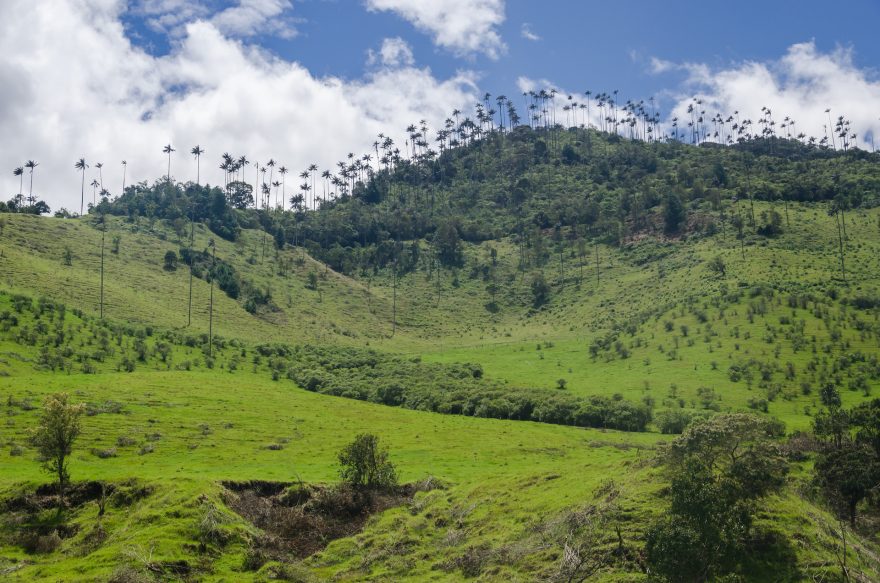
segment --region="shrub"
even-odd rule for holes
[[[340,466],[340,476],[344,482],[356,488],[367,489],[386,489],[393,488],[398,483],[394,465],[388,459],[388,450],[379,446],[379,437],[371,434],[358,434],[353,442],[343,448],[338,455]]]

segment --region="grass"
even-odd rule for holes
[[[542,268],[552,287],[550,304],[539,310],[530,309],[529,279],[540,267],[516,271],[517,248],[507,239],[468,246],[465,267],[441,273],[438,302],[436,272],[418,271],[402,278],[397,292],[399,327],[391,336],[392,281],[388,272],[352,279],[329,272],[296,249],[281,252],[290,265],[283,276],[272,254],[262,261],[260,235],[247,230],[239,244],[218,240],[217,253],[258,286],[269,286],[278,310],[251,316],[240,303],[215,290],[215,332],[237,342],[224,345],[213,369],[207,369],[201,344],[173,343],[168,364],[153,355],[129,373],[117,371],[120,354],[132,351],[140,335],[154,348],[166,330],[195,335],[207,332],[208,283],[194,281],[194,326],[184,330],[189,272],[162,270],[164,252],[181,246],[168,225],[112,221],[107,236],[105,313],[112,322],[137,324],[109,338],[117,353],[84,375],[78,365],[53,373],[38,370],[40,349],[11,334],[0,333],[0,388],[5,421],[0,427],[0,500],[48,481],[24,438],[44,395],[62,390],[107,411],[88,417],[70,469],[75,480],[103,480],[133,492],[145,486],[152,493],[131,503],[112,504],[99,521],[95,501],[67,512],[63,521],[75,530],[53,554],[27,554],[15,538],[17,513],[5,513],[0,531],[0,574],[15,580],[105,580],[123,566],[142,573],[183,560],[200,580],[266,580],[290,568],[314,577],[344,580],[460,580],[466,572],[491,580],[532,580],[550,577],[559,564],[563,544],[542,534],[565,510],[595,503],[610,478],[620,490],[620,521],[626,544],[639,551],[647,524],[663,509],[665,476],[652,461],[658,444],[670,439],[656,432],[625,433],[411,411],[306,392],[287,380],[272,381],[265,363],[253,367],[249,357],[231,371],[228,365],[238,350],[269,341],[369,346],[434,362],[479,362],[488,378],[548,390],[564,378],[567,393],[613,395],[652,402],[656,408],[742,410],[765,399],[768,414],[785,421],[789,431],[809,428],[822,381],[840,381],[845,404],[854,404],[876,394],[879,383],[871,363],[879,348],[878,310],[858,310],[845,302],[855,296],[880,297],[880,235],[877,210],[848,212],[847,283],[840,279],[834,224],[823,205],[790,205],[791,226],[777,240],[747,236],[744,258],[732,231],[681,241],[637,240],[621,249],[599,246],[599,283],[591,248],[580,279],[580,259],[567,252],[564,283],[553,260]],[[271,563],[254,572],[243,567],[255,529],[225,507],[220,481],[270,480],[330,484],[337,480],[336,452],[359,432],[379,433],[406,483],[436,476],[447,488],[418,494],[412,503],[371,518],[361,534],[332,542],[325,550],[293,567]],[[9,215],[0,239],[0,286],[7,291],[52,298],[68,305],[68,331],[78,351],[96,350],[94,325],[70,311],[96,315],[100,233],[85,220],[61,220]],[[787,488],[765,504],[758,524],[770,542],[746,569],[750,580],[795,580],[835,571],[836,523],[808,494],[809,462],[797,465]],[[498,250],[499,311],[488,311],[487,283],[479,268],[487,263],[489,245]],[[229,541],[199,550],[200,523],[213,508]],[[870,577],[878,575],[872,540],[858,538],[852,557]],[[646,580],[638,561],[620,562],[603,574],[606,580]],[[731,366],[748,365],[754,380],[731,380]],[[727,268],[723,276],[710,272],[705,262],[720,255]],[[306,289],[309,271],[320,274],[318,290]],[[33,518],[50,529],[53,509]],[[122,237],[118,256],[109,252],[113,235]],[[62,264],[65,245],[74,253],[71,267]],[[209,233],[199,230],[196,248],[206,247]],[[0,312],[11,309],[7,295],[0,298]],[[22,316],[22,326],[33,327],[37,322]],[[94,454],[114,449],[115,457]]]

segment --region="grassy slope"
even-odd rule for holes
[[[95,521],[93,504],[77,515],[81,533],[64,543],[60,554],[36,558],[7,545],[0,556],[36,563],[14,573],[21,580],[100,577],[151,549],[163,560],[193,557],[185,545],[193,543],[203,492],[217,504],[219,479],[293,479],[327,483],[335,478],[334,453],[358,431],[377,431],[390,444],[405,481],[431,474],[453,483],[449,492],[428,492],[415,510],[393,510],[370,522],[364,534],[335,543],[308,563],[320,575],[338,574],[343,578],[460,578],[460,572],[433,568],[482,544],[496,552],[485,571],[489,579],[528,580],[552,570],[558,548],[541,548],[531,528],[540,517],[589,502],[596,487],[611,476],[623,486],[627,536],[637,540],[646,523],[659,510],[657,470],[637,463],[661,437],[426,414],[315,395],[244,372],[167,372],[142,369],[130,375],[106,372],[95,376],[34,373],[30,364],[6,356],[0,385],[4,395],[39,397],[54,390],[65,389],[88,401],[113,399],[124,403],[129,414],[91,416],[72,469],[75,477],[117,480],[134,476],[160,488],[132,510],[111,509],[104,523],[111,536],[99,550],[82,557],[75,551]],[[486,312],[485,283],[461,270],[457,289],[445,273],[439,306],[434,285],[421,272],[404,279],[399,290],[402,328],[393,339],[387,339],[391,290],[383,273],[372,282],[369,302],[364,283],[330,275],[322,283],[322,301],[304,286],[309,260],[288,278],[271,277],[268,265],[249,266],[245,259],[260,245],[256,234],[245,233],[244,251],[222,241],[217,252],[254,281],[270,282],[286,322],[255,318],[220,293],[216,313],[219,333],[254,341],[267,339],[371,342],[391,350],[422,353],[428,360],[481,362],[489,375],[521,385],[553,386],[559,377],[568,380],[568,390],[579,393],[622,393],[633,400],[649,394],[664,408],[672,382],[686,401],[694,399],[696,386],[709,385],[721,394],[723,407],[741,408],[756,391],[729,381],[726,367],[742,353],[772,359],[772,347],[762,339],[767,326],[791,314],[783,296],[751,324],[746,320],[747,298],[725,309],[726,323],[713,305],[706,308],[716,332],[710,353],[684,300],[693,295],[712,300],[725,283],[729,289],[762,284],[821,294],[835,274],[834,233],[823,207],[791,207],[793,226],[781,239],[747,246],[744,263],[730,233],[671,247],[659,263],[641,265],[634,259],[645,247],[621,252],[601,247],[601,283],[567,281],[562,291],[556,282],[550,307],[530,315],[521,303],[528,300],[527,278],[518,279],[504,294],[500,314]],[[94,314],[96,231],[83,222],[11,216],[0,240],[3,287],[53,297]],[[172,328],[181,324],[183,302],[167,302],[168,296],[186,298],[186,270],[170,274],[160,268],[164,250],[178,246],[118,222],[112,229],[124,230],[120,256],[108,255],[108,316]],[[797,565],[833,565],[833,539],[827,531],[828,516],[795,495],[793,488],[771,504],[767,517],[793,541]],[[852,293],[876,294],[878,285],[877,210],[850,214],[849,264]],[[591,340],[634,314],[658,308],[656,316],[641,323],[626,343],[643,340],[628,359],[589,358]],[[0,488],[8,492],[25,483],[45,480],[29,453],[16,458],[0,452]],[[769,411],[795,428],[809,424],[803,407],[815,405],[815,395],[771,402]],[[245,544],[238,538],[214,562],[210,578],[238,579]],[[8,407],[0,442],[20,442],[35,413]],[[101,460],[87,451],[112,446],[119,435],[131,435],[138,445],[119,448],[119,457]],[[877,342],[846,328],[841,331],[851,348],[876,353]],[[206,283],[196,280],[197,330],[205,330]],[[701,261],[718,254],[725,258],[729,271],[724,279],[711,275]],[[794,316],[823,340],[828,333],[822,321],[799,309]],[[666,359],[683,323],[689,325],[694,346],[679,338],[678,360]],[[147,433],[161,432],[154,454],[137,455]],[[800,372],[807,354],[793,354],[783,341],[779,361],[793,360]],[[515,249],[500,241],[501,262],[512,268]],[[62,267],[60,257],[65,243],[74,251],[73,267]],[[264,445],[290,439],[282,451],[265,450]],[[486,257],[486,248],[470,248],[469,257]],[[844,391],[847,401],[860,400],[861,393]],[[3,353],[23,351],[18,345],[3,345]],[[730,334],[740,327],[739,351]],[[664,329],[666,319],[675,321],[672,333]],[[552,262],[545,271],[554,280]]]

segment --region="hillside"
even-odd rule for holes
[[[835,411],[873,406],[880,380],[880,168],[877,155],[835,153],[776,138],[728,148],[633,142],[599,132],[519,129],[431,156],[388,163],[313,211],[239,208],[216,188],[165,183],[136,185],[79,219],[0,214],[0,379],[8,421],[0,430],[0,498],[8,514],[0,528],[0,573],[21,580],[302,580],[334,578],[338,580],[578,580],[592,560],[604,581],[650,581],[653,524],[661,524],[679,473],[668,459],[686,428],[748,412],[773,429],[753,443],[757,452],[768,435],[786,473],[770,494],[749,501],[752,538],[732,569],[748,582],[836,578],[841,555],[849,558],[854,579],[880,577],[873,499],[859,501],[860,522],[847,529],[813,475],[824,459],[822,421]],[[341,531],[316,531],[317,549],[260,522],[258,510],[276,522],[319,505],[328,524],[352,501],[335,498],[339,448],[364,431],[381,436],[405,486],[342,522]],[[45,396],[62,389],[87,408],[71,467],[77,499],[60,519],[27,436]],[[107,514],[95,519],[102,489],[110,486]],[[199,207],[192,242],[186,216]],[[192,322],[187,319],[192,264]]]

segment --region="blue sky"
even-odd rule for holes
[[[438,77],[448,77],[464,67],[479,72],[480,90],[516,95],[518,78],[545,79],[570,90],[618,90],[629,98],[659,96],[678,86],[685,76],[683,72],[651,73],[650,57],[677,62],[698,62],[721,68],[745,61],[769,62],[779,58],[794,44],[812,41],[820,52],[830,52],[842,47],[853,49],[854,63],[861,68],[872,69],[880,65],[880,43],[877,39],[880,5],[876,0],[844,0],[832,6],[822,1],[742,0],[735,3],[677,0],[659,3],[636,0],[621,8],[620,3],[564,0],[514,0],[503,3],[503,22],[495,27],[507,49],[495,59],[477,50],[463,55],[435,45],[430,37],[395,12],[370,10],[359,0],[294,0],[285,12],[297,32],[293,39],[261,34],[245,39],[287,60],[303,63],[315,76],[335,76],[354,80],[366,74],[364,55],[390,37],[400,37],[411,46],[417,65],[430,67]],[[145,17],[134,12],[125,17],[133,40],[157,54],[167,53],[172,46],[167,34],[150,30]],[[208,2],[215,13],[236,2]],[[524,28],[537,38],[525,38]]]
[[[851,119],[861,147],[870,148],[873,135],[880,135],[880,45],[877,40],[880,5],[876,0],[815,1],[749,0],[730,3],[705,1],[629,2],[490,0],[38,0],[5,0],[6,16],[0,23],[0,104],[0,162],[10,170],[0,175],[4,199],[19,189],[11,170],[30,158],[40,162],[33,188],[53,206],[79,207],[79,180],[71,165],[79,157],[104,164],[103,177],[112,187],[122,182],[121,158],[128,161],[127,180],[151,180],[165,174],[164,144],[175,144],[174,175],[179,180],[194,179],[194,163],[186,153],[196,143],[206,148],[208,161],[226,151],[255,160],[274,158],[297,172],[311,163],[330,169],[349,152],[367,152],[380,131],[402,143],[406,126],[423,118],[434,129],[456,108],[468,114],[484,92],[510,96],[522,113],[522,89],[555,87],[582,100],[584,91],[620,91],[618,101],[657,98],[664,121],[683,115],[693,95],[701,98],[708,115],[738,111],[757,119],[762,106],[797,120],[798,130],[820,138],[828,129],[827,109]],[[215,184],[223,178],[215,164],[206,164],[202,177]]]

